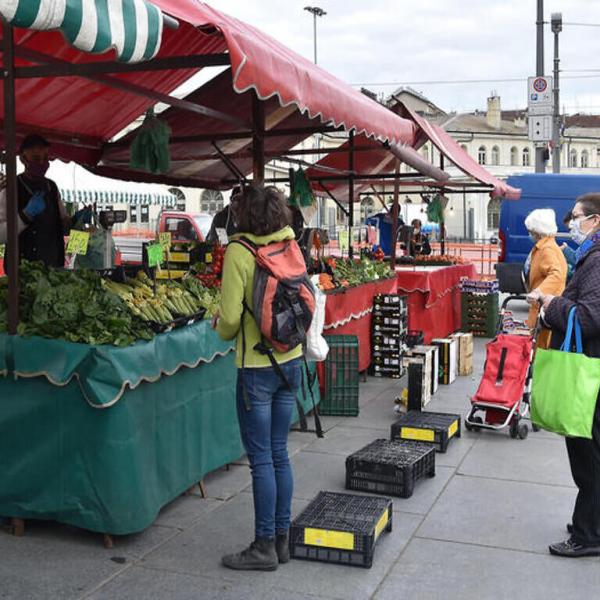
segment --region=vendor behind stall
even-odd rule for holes
[[[413,232],[410,244],[410,256],[427,255],[431,254],[431,248],[428,236],[422,232],[422,222],[418,219],[414,219],[411,224],[413,228]]]
[[[37,134],[30,134],[24,138],[19,150],[19,156],[25,168],[23,173],[17,176],[19,247],[20,258],[32,261],[42,261],[49,267],[59,268],[64,266],[65,259],[64,236],[75,221],[89,221],[91,217],[91,208],[84,208],[71,219],[67,214],[56,183],[45,176],[49,166],[49,141]],[[7,214],[6,187],[0,193],[0,243],[5,243],[7,235]]]
[[[242,192],[241,186],[237,186],[232,192],[230,203],[226,206],[214,216],[209,232],[206,238],[207,242],[214,243],[219,242],[218,230],[220,229],[225,231],[228,238],[238,233],[237,219],[235,215],[235,209]]]

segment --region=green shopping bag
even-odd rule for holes
[[[552,350],[538,349],[534,360],[531,405],[531,418],[533,423],[546,430],[568,437],[592,438],[592,427],[597,399],[600,386],[600,359],[587,357],[583,354],[581,330],[574,307],[570,312],[565,339],[560,350]],[[571,352],[573,334],[575,338],[576,352]]]

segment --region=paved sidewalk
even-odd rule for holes
[[[99,536],[51,523],[28,523],[26,536],[18,539],[0,531],[0,600],[90,598],[94,600],[297,599],[307,598],[378,599],[422,598],[427,600],[528,598],[598,598],[600,593],[600,559],[559,559],[547,554],[547,544],[566,537],[565,525],[569,520],[575,496],[563,440],[546,432],[531,433],[525,441],[509,439],[508,433],[470,433],[463,429],[462,439],[451,442],[447,454],[437,454],[436,478],[419,481],[411,499],[394,499],[394,531],[381,537],[376,548],[373,568],[365,569],[294,560],[273,573],[236,573],[220,567],[221,554],[246,546],[252,536],[252,500],[249,469],[243,460],[206,478],[208,500],[195,496],[181,497],[163,510],[155,525],[142,534],[117,538],[114,550],[104,550]],[[361,415],[356,418],[324,418],[328,435],[322,441],[309,434],[291,433],[290,443],[295,473],[294,514],[301,510],[319,490],[343,491],[345,456],[378,437],[387,438],[395,417],[392,403],[400,384],[373,378],[361,386]],[[481,376],[485,341],[476,339],[476,368],[473,377],[461,377],[452,386],[443,386],[427,409],[464,413]]]

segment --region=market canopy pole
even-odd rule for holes
[[[392,209],[391,246],[390,266],[393,271],[394,270],[396,262],[397,239],[398,225],[399,203],[400,182],[398,177],[394,181],[393,205]],[[395,174],[398,175],[400,170],[400,161],[396,159]]]
[[[264,104],[260,99],[255,90],[252,93],[252,126],[253,132],[252,136],[253,146],[253,179],[256,184],[264,184],[265,172],[265,147],[264,142],[265,120],[265,109]]]
[[[353,249],[353,238],[354,216],[354,130],[351,130],[349,134],[349,151],[348,155],[349,161],[349,203],[348,226],[348,239],[349,241],[348,246],[349,258],[352,259],[354,254]]]
[[[14,36],[13,27],[2,19],[3,38],[2,42],[3,52],[4,90],[4,119],[3,124],[5,144],[6,168],[6,198],[7,220],[7,248],[8,262],[7,266],[8,282],[8,334],[16,335],[19,318],[19,276],[18,213],[16,159],[16,121],[14,55]]]

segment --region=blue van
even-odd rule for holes
[[[507,184],[522,190],[521,200],[503,200],[501,207],[499,229],[500,247],[499,262],[523,264],[533,245],[524,224],[526,216],[533,210],[539,208],[551,208],[555,210],[559,233],[566,234],[562,240],[558,240],[559,244],[566,241],[575,248],[574,243],[567,239],[568,229],[563,222],[563,217],[572,208],[577,197],[588,192],[600,192],[600,176],[588,175],[542,174],[526,174],[508,177]]]

